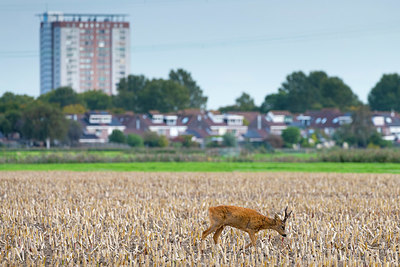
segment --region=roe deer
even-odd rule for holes
[[[216,245],[218,243],[218,239],[222,232],[225,226],[235,227],[248,233],[252,242],[246,246],[246,250],[251,245],[256,246],[256,238],[255,234],[259,231],[265,229],[271,229],[275,230],[284,237],[286,237],[285,226],[286,221],[292,212],[287,213],[287,206],[285,210],[284,220],[281,220],[276,213],[274,219],[267,217],[252,209],[245,208],[234,206],[230,206],[222,205],[224,206],[209,207],[209,215],[211,226],[202,233],[202,241],[211,233],[215,231],[213,238]]]

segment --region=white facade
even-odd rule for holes
[[[167,136],[168,138],[175,137],[176,137],[183,134],[187,129],[187,126],[182,126],[174,125],[176,126],[166,125],[151,125],[150,127],[149,125],[149,130],[153,132],[156,132],[157,134]]]
[[[285,123],[285,119],[286,115],[282,114],[273,113],[271,110],[270,112],[268,112],[266,116],[266,120],[274,123]]]
[[[244,116],[240,115],[235,115],[227,114],[225,118],[225,120],[228,126],[229,125],[236,125],[240,126],[244,124],[243,123]]]
[[[284,130],[288,128],[287,127],[286,125],[271,125],[270,128],[270,133],[273,135],[281,135]]]
[[[93,134],[97,135],[99,137],[107,137],[112,134],[112,133],[114,130],[118,130],[123,132],[125,130],[126,126],[120,125],[116,126],[110,125],[87,125],[86,128],[87,132]]]
[[[59,70],[59,83],[55,83],[55,88],[66,85],[76,89],[78,93],[81,93],[80,86],[79,87],[80,82],[79,61],[79,28],[58,28],[60,32],[60,40],[59,47],[60,53],[59,62],[58,66],[54,66],[55,70]]]
[[[129,29],[123,28],[113,28],[112,31],[112,74],[112,94],[117,94],[117,85],[121,78],[125,77],[129,74],[130,70],[130,38]]]
[[[108,114],[90,114],[89,119],[89,123],[94,124],[110,124],[112,121],[112,115],[107,113]]]
[[[373,124],[376,126],[384,126],[385,124],[385,117],[383,116],[374,116],[372,119]]]
[[[248,126],[240,125],[213,125],[209,127],[212,132],[212,135],[217,135],[221,136],[227,133],[231,133],[235,135],[237,137],[241,136],[241,135],[246,133],[248,129]]]

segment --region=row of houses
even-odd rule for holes
[[[258,112],[231,112],[222,114],[217,112],[197,110],[186,110],[172,114],[165,114],[155,111],[144,114],[127,113],[120,115],[113,115],[107,112],[90,112],[83,115],[69,115],[68,118],[79,121],[83,125],[84,132],[79,141],[81,143],[108,143],[108,136],[116,129],[128,134],[137,134],[142,136],[148,131],[152,131],[171,139],[184,135],[192,135],[194,140],[203,144],[206,138],[222,136],[226,133],[233,133],[239,141],[246,140],[257,142],[264,140],[271,135],[280,135],[288,127],[298,127],[304,137],[309,136],[317,131],[329,137],[342,125],[352,123],[351,113],[343,113],[336,109],[324,109],[319,111],[310,111],[300,114],[293,114],[287,111],[269,111],[266,115]],[[393,141],[400,139],[400,115],[394,112],[374,112],[372,122],[385,139]]]

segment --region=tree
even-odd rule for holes
[[[68,122],[68,126],[67,135],[68,141],[70,145],[78,142],[83,132],[82,125],[78,122],[73,120],[69,120]]]
[[[130,75],[126,78],[121,79],[117,88],[118,94],[113,100],[114,106],[139,113],[143,112],[147,112],[151,110],[157,110],[161,112],[169,112],[184,109],[189,107],[194,108],[206,108],[207,97],[203,96],[203,92],[201,89],[192,78],[190,73],[182,69],[175,70],[177,71],[171,70],[169,76],[169,80],[158,79],[148,80],[144,75]]]
[[[258,109],[254,102],[254,99],[248,94],[244,92],[243,92],[241,96],[236,99],[236,106],[237,106],[239,111],[254,111]]]
[[[126,143],[131,146],[134,147],[142,147],[144,144],[143,138],[139,135],[135,134],[128,134],[126,139]]]
[[[117,86],[118,94],[114,99],[116,107],[120,107],[131,111],[137,112],[141,112],[140,101],[139,103],[138,97],[139,93],[147,86],[148,80],[144,75],[130,75],[127,77],[121,79]]]
[[[1,132],[6,135],[11,133],[20,132],[21,132],[21,123],[22,115],[20,110],[10,110],[8,111],[7,111],[3,114],[0,113],[0,132]]]
[[[126,138],[123,132],[119,130],[116,129],[114,130],[113,131],[109,137],[109,142],[118,143],[124,143],[126,142]]]
[[[184,109],[189,107],[189,92],[187,88],[183,86],[176,82],[169,80],[158,79],[154,79],[147,83],[145,88],[138,94],[138,105],[140,102],[140,112],[147,112],[151,110],[157,110],[163,113],[176,111]]]
[[[286,146],[291,147],[292,145],[297,144],[300,142],[301,135],[300,134],[300,130],[296,127],[289,127],[284,130],[283,130],[281,135],[284,142]]]
[[[334,135],[334,140],[340,144],[347,142],[349,145],[366,148],[371,141],[374,142],[376,139],[375,135],[376,131],[371,119],[371,111],[367,105],[363,105],[354,110],[352,117],[352,124],[344,125],[340,128],[337,131]]]
[[[223,135],[223,140],[222,142],[223,146],[228,147],[235,147],[237,144],[236,138],[234,134],[228,132]]]
[[[84,114],[86,111],[85,107],[83,105],[79,104],[72,104],[63,107],[62,110],[64,114]]]
[[[370,109],[367,105],[363,105],[358,108],[354,111],[352,115],[351,132],[354,135],[356,143],[359,147],[367,147],[370,138],[374,133],[376,130],[373,124],[371,119],[372,115]]]
[[[162,147],[167,147],[169,143],[168,138],[167,140],[166,136],[162,135],[159,138],[158,142],[158,146],[164,148]]]
[[[266,96],[263,103],[261,105],[260,110],[262,113],[266,113],[271,110],[283,110],[287,109],[288,105],[287,101],[288,101],[286,94],[282,93],[277,93],[275,94],[271,94]]]
[[[367,147],[376,147],[381,148],[390,147],[393,145],[391,141],[384,140],[381,135],[376,131],[374,132],[373,132],[369,139],[369,142]]]
[[[227,105],[229,106],[224,106],[219,108],[218,110],[222,113],[224,113],[238,111],[238,107],[235,105]]]
[[[284,144],[283,141],[282,137],[278,135],[268,135],[263,141],[271,147],[274,148],[282,148]]]
[[[317,103],[320,102],[318,93],[315,92],[313,87],[310,87],[308,82],[307,77],[303,72],[295,72],[287,76],[287,80],[282,85],[280,89],[279,87],[279,92],[281,95],[285,95],[287,99],[285,103],[290,105],[286,109],[292,112],[303,112],[312,107],[315,98]]]
[[[188,148],[194,147],[198,147],[199,145],[200,144],[194,141],[193,140],[193,135],[181,135],[182,141],[182,146]]]
[[[4,113],[6,119],[7,119],[10,124],[10,132],[14,133],[16,132],[20,133],[21,132],[22,122],[22,114],[21,110],[14,109],[16,110],[9,110]]]
[[[236,111],[254,111],[258,110],[258,107],[255,105],[254,100],[250,95],[244,92],[235,100],[235,105],[227,106],[219,108],[220,113],[221,112]]]
[[[0,132],[5,135],[6,135],[12,132],[11,128],[12,129],[10,121],[8,120],[4,114],[0,114]]]
[[[351,126],[350,124],[344,124],[334,132],[332,139],[339,145],[344,145],[342,144],[346,143],[349,145],[354,146],[356,143],[356,139],[354,133],[352,133]]]
[[[44,102],[57,104],[62,108],[69,105],[76,104],[81,104],[83,103],[76,92],[70,87],[60,87],[45,94],[40,96],[38,99]]]
[[[370,106],[372,110],[387,111],[391,110],[400,111],[400,101],[399,103],[400,95],[400,75],[395,73],[393,74],[384,74],[379,81],[370,92],[368,96],[368,101]]]
[[[112,106],[112,99],[110,96],[99,90],[92,90],[80,94],[79,96],[83,101],[88,110],[106,110],[111,108]]]
[[[26,95],[17,95],[10,92],[5,92],[0,99],[0,131],[6,135],[10,133],[21,132],[21,127],[22,121],[21,121],[23,109],[30,103],[34,101],[34,98]]]
[[[23,109],[26,105],[34,101],[34,98],[26,95],[17,95],[10,92],[5,92],[0,99],[0,113],[3,113],[7,111],[14,110],[19,110]]]
[[[177,69],[176,71],[172,70],[170,71],[169,75],[169,79],[176,82],[185,87],[189,90],[189,105],[192,109],[193,108],[205,109],[207,103],[208,97],[203,95],[203,91],[202,90],[192,78],[190,73],[182,69]]]
[[[41,141],[45,141],[48,149],[50,146],[50,141],[55,139],[59,140],[63,140],[67,132],[67,128],[68,124],[65,117],[61,111],[53,105],[46,103],[44,103],[39,100],[33,102],[27,106],[22,115],[23,124],[22,129],[23,136],[28,139],[32,139]]]
[[[164,147],[168,146],[168,141],[166,137],[162,135],[161,136],[156,133],[156,132],[149,131],[145,133],[144,138],[144,144],[149,147]]]
[[[319,71],[311,72],[308,76],[301,71],[299,72],[294,72],[286,77],[286,81],[281,86],[276,94],[267,95],[261,107],[261,112],[266,112],[273,109],[278,110],[288,110],[294,113],[304,112],[311,109],[318,109],[332,107],[341,109],[342,110],[347,110],[354,106],[358,106],[360,102],[357,97],[352,91],[350,87],[345,84],[342,80],[337,77],[329,77],[325,72]]]

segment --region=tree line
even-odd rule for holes
[[[0,98],[0,132],[6,135],[17,133],[27,139],[40,140],[61,138],[69,142],[76,140],[80,133],[79,126],[76,122],[66,120],[64,114],[82,114],[89,110],[107,110],[113,113],[122,113],[128,111],[139,113],[146,113],[152,110],[156,110],[163,113],[172,112],[189,108],[206,109],[208,98],[189,72],[183,69],[169,71],[168,79],[150,79],[142,75],[130,75],[120,81],[117,87],[117,95],[111,96],[97,90],[77,94],[71,87],[62,87],[35,98],[25,95],[17,95],[7,91]],[[286,110],[296,113],[325,108],[337,108],[343,111],[353,111],[365,106],[347,84],[337,77],[332,77],[322,71],[315,71],[308,74],[299,71],[289,74],[279,88],[277,93],[267,94],[262,104],[257,106],[253,98],[247,93],[243,92],[235,101],[233,105],[224,106],[219,108],[220,112],[237,111],[257,111],[265,113],[271,110]],[[400,75],[396,74],[384,74],[374,87],[369,91],[367,109],[382,111],[400,111]]]
[[[337,77],[331,77],[322,71],[315,71],[308,74],[298,71],[290,74],[278,89],[278,92],[266,95],[263,102],[260,106],[256,106],[254,100],[249,94],[244,92],[235,100],[235,104],[219,108],[220,111],[258,111],[262,113],[266,113],[270,110],[287,110],[293,113],[300,113],[309,110],[319,110],[325,108],[336,108],[342,111],[350,111],[357,107],[364,105],[350,87]],[[384,74],[375,86],[369,92],[367,105],[371,110],[378,111],[395,111],[400,112],[400,77],[398,73],[392,74]]]

